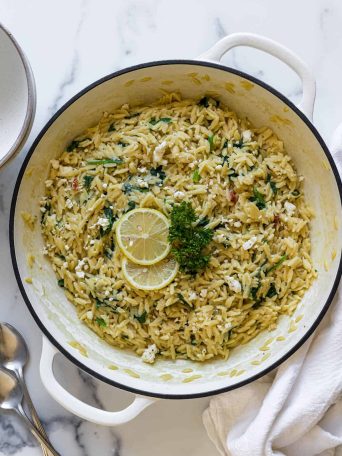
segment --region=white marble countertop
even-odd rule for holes
[[[41,334],[29,313],[19,292],[11,266],[8,239],[8,221],[11,196],[20,164],[30,144],[43,125],[56,110],[75,93],[93,81],[118,69],[141,62],[169,58],[190,58],[200,54],[225,34],[238,31],[248,31],[263,34],[279,41],[294,51],[306,61],[317,78],[317,101],[313,120],[327,142],[334,128],[342,121],[342,27],[342,3],[338,0],[290,0],[286,2],[244,0],[239,2],[228,0],[172,0],[72,0],[47,1],[41,0],[0,0],[0,21],[11,30],[24,49],[31,63],[36,80],[38,99],[36,119],[28,142],[18,158],[0,172],[0,279],[1,293],[0,320],[12,323],[24,334],[30,348],[31,362],[26,372],[30,391],[52,441],[63,456],[155,456],[159,455],[168,456],[214,456],[218,454],[206,435],[201,419],[202,412],[208,403],[208,399],[182,401],[160,401],[129,424],[115,428],[104,428],[82,421],[63,410],[44,390],[38,374],[38,366],[41,347]],[[274,86],[295,101],[300,98],[300,82],[290,70],[270,57],[257,52],[239,49],[224,58],[225,63],[250,73]],[[131,400],[130,394],[96,381],[78,370],[66,360],[60,358],[56,367],[60,379],[78,397],[89,400],[92,404],[114,410]],[[0,416],[0,455],[41,455],[41,450],[18,421],[7,416]]]

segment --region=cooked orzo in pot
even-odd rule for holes
[[[303,196],[302,181],[281,140],[267,127],[255,129],[246,119],[240,119],[228,107],[209,97],[198,100],[182,100],[178,94],[168,94],[154,105],[133,107],[125,105],[111,114],[105,113],[99,124],[73,140],[56,160],[52,160],[45,195],[41,201],[41,225],[48,256],[57,275],[56,279],[76,308],[80,319],[101,337],[114,346],[133,350],[147,362],[154,362],[157,357],[203,361],[218,357],[227,358],[231,349],[248,341],[264,330],[274,329],[281,314],[291,315],[316,276],[310,256],[310,219],[313,215]],[[129,279],[129,266],[123,271],[122,265],[129,262],[116,239],[116,227],[124,215],[137,208],[152,208],[165,216],[158,219],[170,230],[165,235],[170,248],[160,250],[173,269],[160,288],[141,289]],[[142,284],[151,275],[156,278],[163,263],[159,262],[153,266],[130,264]]]

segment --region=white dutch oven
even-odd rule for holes
[[[326,312],[338,285],[341,273],[341,183],[336,167],[324,142],[311,122],[315,95],[315,82],[304,63],[286,48],[266,38],[249,34],[235,34],[224,38],[196,60],[178,60],[154,62],[133,67],[114,73],[92,84],[69,101],[46,125],[34,143],[21,169],[13,197],[10,226],[10,242],[15,273],[26,304],[44,334],[40,369],[42,381],[51,395],[65,408],[84,419],[106,425],[114,425],[129,421],[157,398],[173,398],[182,399],[212,395],[239,387],[260,377],[277,366],[295,352],[312,333]],[[56,283],[55,275],[49,263],[42,253],[43,243],[38,222],[33,231],[27,229],[20,216],[21,210],[29,211],[39,217],[39,200],[44,191],[44,181],[48,175],[49,161],[60,153],[70,141],[88,127],[97,123],[104,111],[110,112],[125,103],[132,105],[149,103],[159,98],[163,89],[180,91],[184,97],[198,97],[212,93],[242,117],[248,117],[255,126],[269,125],[284,141],[286,149],[292,157],[299,172],[305,176],[305,194],[317,214],[312,223],[312,257],[319,276],[305,296],[292,318],[282,317],[275,332],[261,334],[251,342],[234,350],[227,361],[219,360],[202,364],[184,360],[172,361],[158,360],[155,365],[146,365],[135,354],[117,349],[106,344],[78,320],[75,310]],[[303,96],[298,108],[272,88],[250,76],[219,64],[220,57],[235,46],[250,46],[267,52],[287,63],[302,78]],[[82,369],[109,384],[138,394],[132,404],[124,410],[117,412],[103,411],[90,406],[75,398],[58,383],[53,372],[53,359],[59,351]],[[27,254],[32,252],[37,257],[32,270],[27,265]],[[33,284],[27,284],[23,279],[28,276],[33,277]],[[110,370],[110,365],[115,365],[118,369]]]

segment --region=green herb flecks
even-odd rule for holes
[[[129,201],[128,204],[128,209],[125,211],[128,212],[132,210],[135,209],[136,205],[136,202],[134,201]]]
[[[194,334],[191,334],[190,339],[190,344],[194,346],[195,346],[197,345],[196,338]]]
[[[59,279],[57,282],[59,287],[65,288],[64,287],[64,279]]]
[[[273,193],[275,196],[277,193],[278,189],[276,185],[273,181],[270,181],[270,186]]]
[[[266,207],[266,203],[263,195],[254,187],[253,190],[253,196],[248,199],[256,204],[256,205],[260,210],[265,208]]]
[[[129,144],[122,142],[124,141],[119,141],[117,144],[123,147],[129,146],[127,145]]]
[[[86,165],[93,165],[97,166],[104,165],[109,165],[114,164],[118,165],[123,163],[123,159],[114,157],[113,158],[97,159],[88,160],[86,163],[88,164]]]
[[[213,134],[208,136],[208,140],[210,148],[210,152],[212,152],[214,150],[215,144],[215,137]]]
[[[111,310],[112,312],[117,313],[118,313],[118,307],[112,304],[107,300],[101,301],[100,299],[96,298],[96,309],[106,308]],[[113,300],[118,302],[119,300],[115,298],[112,298]]]
[[[172,118],[165,117],[163,118],[158,119],[154,118],[151,118],[149,122],[151,125],[155,125],[160,122],[169,123],[172,121]]]
[[[115,127],[115,126],[114,122],[110,124],[108,130],[108,132],[112,132],[116,130]]]
[[[210,221],[208,217],[206,216],[204,217],[199,219],[197,223],[196,224],[197,227],[205,227]]]
[[[85,175],[83,178],[83,185],[86,191],[89,192],[90,190],[91,184],[94,178],[94,176],[89,175]]]
[[[138,315],[134,315],[134,317],[139,323],[144,324],[146,322],[147,316],[147,312],[145,311],[143,311],[142,314]]]
[[[300,196],[300,193],[298,189],[295,189],[292,193],[292,195],[296,197]]]
[[[287,260],[287,256],[286,254],[282,256],[278,262],[273,265],[269,270],[268,268],[267,274],[268,274],[273,271],[277,269],[281,266],[283,262]]]
[[[137,191],[142,193],[146,193],[149,192],[149,188],[147,187],[139,187],[128,182],[125,182],[122,186],[122,190],[125,194],[129,194],[133,191]]]
[[[238,148],[242,148],[244,144],[242,139],[240,139],[240,141],[235,142],[234,141],[233,146]]]
[[[208,97],[205,96],[199,100],[198,105],[208,108],[206,107],[209,107],[209,101]]]
[[[169,229],[169,235],[168,239],[171,244],[171,251],[180,266],[181,270],[188,273],[195,274],[208,265],[211,256],[205,252],[205,249],[213,238],[213,230],[195,225],[198,219],[193,208],[189,202],[183,202],[179,205],[174,205],[171,214],[171,225]]]
[[[166,177],[166,175],[165,171],[163,171],[162,165],[160,165],[155,168],[151,168],[150,170],[150,174],[153,176],[157,176],[163,182]]]
[[[96,320],[96,322],[98,326],[103,328],[107,327],[107,323],[106,322],[103,318],[97,317]]]
[[[266,297],[271,298],[277,295],[277,291],[275,285],[272,283],[270,286],[266,295]]]
[[[179,300],[184,306],[190,310],[194,309],[193,308],[193,307],[184,297],[181,293],[177,293],[177,296]]]
[[[193,174],[192,179],[194,183],[198,183],[200,181],[201,177],[201,175],[200,175],[198,167],[197,166]]]
[[[75,150],[77,148],[78,148],[80,141],[74,140],[67,146],[67,152],[71,152]]]
[[[101,237],[102,237],[111,232],[114,222],[116,218],[113,214],[113,210],[109,207],[105,207],[104,210],[104,215],[108,220],[108,224],[106,228],[100,227],[100,233]]]

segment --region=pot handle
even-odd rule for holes
[[[55,355],[60,352],[43,336],[42,353],[40,363],[40,374],[42,382],[50,395],[61,405],[67,410],[81,418],[99,425],[114,426],[126,423],[130,421],[140,414],[145,408],[154,403],[158,399],[140,396],[136,395],[133,402],[126,408],[120,411],[115,412],[105,411],[89,405],[83,402],[64,389],[58,382],[55,377],[53,371],[53,363]]]
[[[249,33],[234,33],[223,38],[208,50],[199,56],[196,60],[201,60],[217,62],[221,60],[222,56],[231,49],[238,46],[246,46],[258,49],[272,55],[285,63],[295,71],[301,80],[303,91],[302,99],[298,107],[312,122],[313,111],[315,99],[316,86],[315,79],[307,66],[297,55],[287,48],[275,41],[260,35]]]

